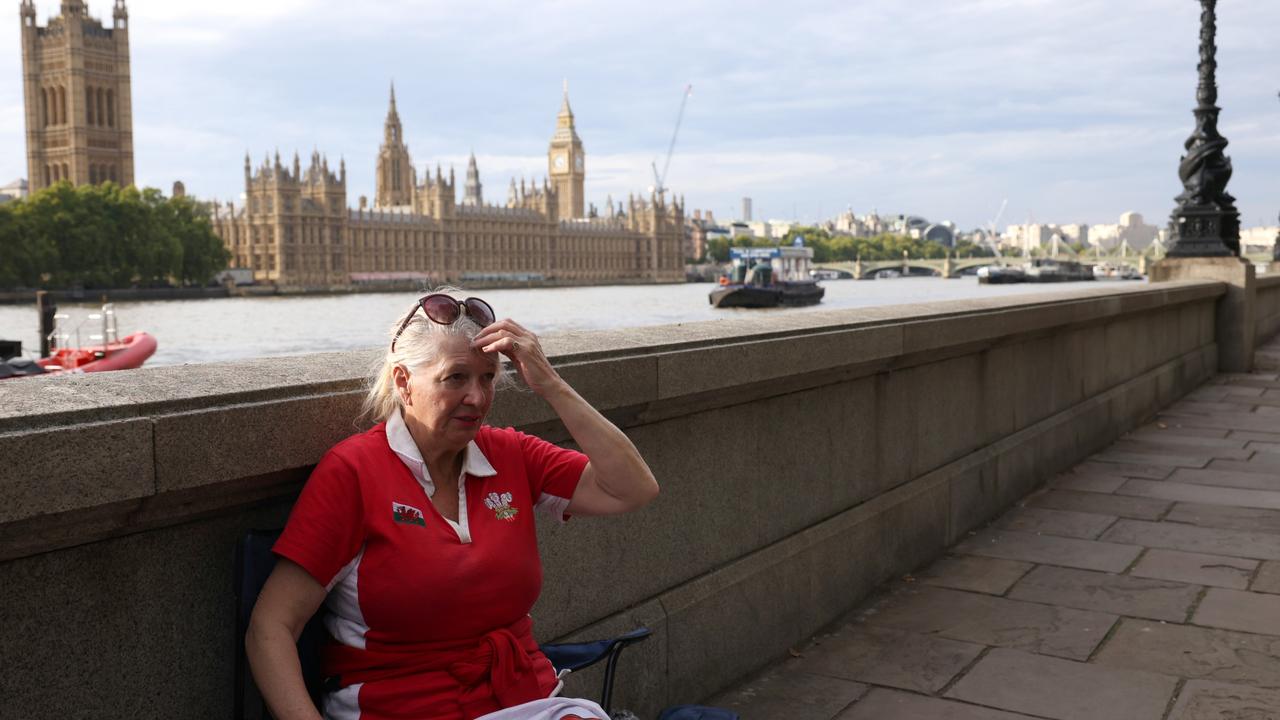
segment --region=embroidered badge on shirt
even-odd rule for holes
[[[399,503],[392,502],[393,516],[393,520],[398,523],[410,524],[421,526],[425,526],[425,520],[421,511],[414,507]]]
[[[511,493],[507,492],[501,494],[490,492],[483,502],[486,506],[494,511],[496,518],[508,521],[513,521],[518,511],[518,509],[510,505],[512,498]]]

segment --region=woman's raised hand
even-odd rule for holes
[[[563,382],[550,363],[542,349],[537,336],[511,319],[501,319],[487,326],[474,338],[473,347],[483,352],[500,352],[508,358],[525,384],[541,396]]]

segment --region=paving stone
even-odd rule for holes
[[[1210,588],[1196,610],[1191,620],[1194,624],[1252,633],[1280,636],[1280,596],[1276,595],[1218,588]]]
[[[1271,454],[1280,453],[1280,442],[1254,441],[1249,441],[1246,445],[1246,449],[1261,453],[1266,453]]]
[[[1274,491],[1215,486],[1191,484],[1180,482],[1131,479],[1117,491],[1117,495],[1127,495],[1165,499],[1183,502],[1252,508],[1269,508],[1280,509],[1280,492]],[[1169,516],[1165,520],[1173,520]]]
[[[1265,473],[1271,478],[1276,488],[1280,490],[1280,453],[1262,452],[1254,452],[1251,458],[1245,460],[1213,459],[1206,469],[1239,472]]]
[[[927,586],[913,586],[884,598],[862,617],[868,624],[891,627],[916,634],[932,635],[986,645],[1006,647],[1085,661],[1116,620],[1116,616],[1097,612],[1013,600],[993,596]]]
[[[876,688],[855,705],[837,716],[834,720],[1035,720],[1029,716],[1001,711],[954,701],[921,696],[894,690]],[[779,715],[778,718],[788,718],[793,716]],[[758,715],[753,713],[749,716],[754,719]]]
[[[1240,439],[1249,442],[1253,441],[1275,443],[1280,443],[1280,430],[1272,432],[1264,432],[1244,430],[1236,430],[1230,432],[1228,436],[1231,439]]]
[[[1030,563],[978,556],[945,556],[916,575],[916,579],[924,584],[996,595],[1002,595],[1020,578],[1035,565]]]
[[[1148,463],[1140,464],[1120,462],[1101,462],[1087,461],[1077,465],[1073,470],[1078,473],[1095,473],[1152,479],[1165,479],[1177,468],[1171,465],[1161,465]]]
[[[1242,397],[1261,397],[1265,391],[1265,388],[1257,387],[1240,386],[1230,385],[1219,386],[1227,396]]]
[[[1033,507],[1023,507],[1012,510],[1004,515],[995,525],[1003,529],[1088,539],[1095,539],[1108,527],[1117,520],[1117,516]]]
[[[1155,422],[1142,427],[1134,431],[1134,435],[1142,435],[1157,434],[1161,436],[1169,437],[1224,438],[1228,436],[1228,429],[1193,427],[1184,427],[1175,423],[1161,422]]]
[[[1187,502],[1178,502],[1166,517],[1166,521],[1221,528],[1257,532],[1280,533],[1280,507],[1271,503],[1276,499],[1269,495],[1260,495],[1270,491],[1230,490],[1233,496],[1239,496],[1239,503],[1221,501],[1227,498],[1218,498],[1218,504],[1206,504]],[[1255,496],[1261,496],[1253,505],[1244,504]]]
[[[1172,447],[1216,447],[1233,448],[1245,447],[1242,439],[1226,437],[1226,430],[1208,430],[1212,436],[1203,436],[1204,428],[1188,428],[1190,433],[1184,433],[1183,428],[1157,429],[1143,428],[1121,437],[1119,442],[1139,442],[1145,445],[1166,445]],[[1170,434],[1169,429],[1174,430],[1174,434]]]
[[[1064,473],[1051,480],[1048,485],[1054,489],[1101,493],[1112,493],[1125,482],[1126,478],[1119,476],[1109,476],[1097,474],[1086,474]]]
[[[943,638],[915,635],[885,627],[860,625],[846,626],[825,640],[822,645],[808,650],[804,658],[797,660],[796,669],[810,673],[932,694],[944,687],[982,652],[982,646]]]
[[[1014,586],[1008,597],[1012,598],[1100,612],[1178,622],[1182,622],[1201,591],[1201,587],[1178,582],[1047,566],[1042,566],[1034,569]]]
[[[1122,519],[1110,528],[1102,537],[1102,541],[1172,549],[1178,550],[1256,559],[1280,559],[1280,535],[1184,525],[1173,523],[1159,523]]]
[[[1214,402],[1226,397],[1230,394],[1229,389],[1235,386],[1219,385],[1203,385],[1187,394],[1185,398],[1189,400]],[[1240,388],[1249,391],[1256,391],[1259,395],[1265,390],[1262,388]]]
[[[1146,552],[1129,572],[1133,576],[1177,581],[1224,588],[1247,589],[1250,578],[1260,562],[1253,560],[1161,549],[1151,549]]]
[[[1119,670],[1005,649],[995,649],[982,658],[945,696],[983,705],[1060,720],[1129,720],[1161,718],[1177,684],[1176,678],[1135,670]]]
[[[1233,431],[1239,430],[1274,433],[1280,432],[1280,421],[1275,418],[1261,416],[1246,412],[1211,415],[1178,415],[1161,413],[1161,418],[1170,423],[1174,422],[1185,427],[1200,427],[1222,429]]]
[[[956,546],[954,552],[1024,561],[1116,572],[1124,570],[1142,550],[1138,545],[1094,541],[1001,530],[984,530]]]
[[[1212,469],[1191,469],[1179,468],[1167,479],[1171,481],[1214,486],[1267,490],[1275,490],[1280,489],[1280,484],[1274,474],[1270,474]]]
[[[1251,585],[1251,589],[1256,592],[1280,594],[1280,562],[1270,561],[1262,563],[1262,564]]]
[[[1102,666],[1142,670],[1193,679],[1202,679],[1280,689],[1280,640],[1266,636],[1187,625],[1123,618],[1117,628],[1091,662]]]
[[[791,661],[774,667],[735,688],[712,699],[710,705],[736,711],[745,716],[764,720],[781,719],[829,720],[867,692],[868,685],[839,678],[807,673],[795,669],[795,662]]]
[[[1253,455],[1253,451],[1246,450],[1239,441],[1208,439],[1199,439],[1205,442],[1215,444],[1199,444],[1192,446],[1175,440],[1161,441],[1145,441],[1135,440],[1121,440],[1112,445],[1111,449],[1116,451],[1135,454],[1143,454],[1156,458],[1162,458],[1165,454],[1182,455],[1190,455],[1214,459],[1247,460]],[[1197,438],[1184,438],[1181,440],[1194,440]]]
[[[1179,402],[1163,411],[1169,414],[1187,414],[1206,415],[1237,412],[1243,409],[1240,405],[1228,402],[1226,396],[1217,401],[1199,401],[1193,402],[1189,401]]]
[[[1159,518],[1172,506],[1172,502],[1148,498],[1059,490],[1038,493],[1028,498],[1026,502],[1027,506],[1103,514],[1136,519],[1155,520]]]
[[[1280,691],[1199,680],[1192,680],[1185,684],[1168,720],[1270,720],[1280,715]]]
[[[1176,454],[1166,449],[1160,452],[1126,452],[1115,450],[1109,450],[1091,456],[1090,460],[1094,463],[1101,463],[1124,464],[1131,467],[1156,468],[1162,469],[1166,466],[1189,468],[1203,468],[1212,460],[1212,456],[1200,455]],[[1132,475],[1132,471],[1127,471],[1126,475]]]

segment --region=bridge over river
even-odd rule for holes
[[[941,259],[916,259],[842,262],[817,264],[816,268],[833,270],[850,273],[856,278],[871,279],[886,271],[891,271],[905,276],[958,277],[977,274],[980,268],[985,267],[1021,264],[1027,260],[1020,258],[981,257],[948,258]],[[1077,256],[1062,255],[1052,258],[1060,261],[1130,263],[1144,275],[1148,264],[1146,256],[1123,258],[1083,259]]]
[[[714,698],[743,707],[746,718],[1162,718],[1170,702],[1181,720],[1213,716],[1202,708],[1257,703],[1273,708],[1280,678],[1278,571],[1280,492],[1270,468],[1280,441],[1280,385],[1272,365],[1251,375],[1256,345],[1280,330],[1280,277],[1253,278],[1253,267],[1233,258],[1165,262],[1151,282],[920,304],[750,315],[667,326],[549,333],[543,343],[561,374],[633,439],[663,485],[660,498],[634,515],[539,525],[545,588],[533,614],[539,640],[596,638],[646,624],[655,634],[623,656],[616,703],[651,719],[662,706]],[[227,717],[233,700],[232,546],[245,529],[280,527],[310,470],[328,447],[353,432],[372,354],[359,350],[0,383],[0,650],[4,717]],[[488,421],[564,443],[570,438],[552,412],[528,392],[500,392]],[[592,696],[597,675],[573,675],[566,692]]]

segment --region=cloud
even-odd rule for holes
[[[1161,218],[1171,209],[1181,144],[1192,129],[1199,10],[1194,3],[1164,0],[918,0],[902,3],[849,0],[778,4],[759,0],[631,3],[380,0],[354,5],[344,0],[235,0],[213,3],[131,0],[130,7],[139,178],[162,185],[180,176],[192,193],[229,198],[240,194],[243,153],[318,149],[348,161],[350,198],[370,193],[389,80],[395,79],[406,133],[417,166],[454,163],[461,174],[469,149],[475,149],[490,199],[504,199],[509,176],[543,177],[562,77],[567,79],[588,157],[589,199],[643,192],[653,181],[649,163],[665,156],[683,86],[694,85],[667,181],[694,206],[724,211],[749,194],[761,212],[815,218],[850,206],[952,219],[964,226],[984,224],[1006,196],[1013,220],[1111,222],[1126,209]],[[1224,129],[1236,169],[1231,188],[1247,218],[1272,215],[1280,203],[1270,179],[1280,158],[1274,79],[1280,72],[1272,34],[1280,22],[1280,4],[1255,2],[1219,5],[1219,75]],[[0,82],[0,168],[22,173],[21,89],[16,71]],[[0,54],[18,58],[17,33],[0,32]],[[91,0],[91,13],[109,13],[108,2]],[[42,15],[57,8],[45,0]]]

